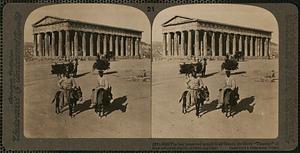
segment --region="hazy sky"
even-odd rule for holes
[[[43,18],[45,16],[51,16],[79,20],[87,22],[102,24],[120,27],[134,29],[143,31],[142,37],[142,41],[145,42],[150,43],[150,24],[148,19],[146,15],[141,11],[135,8],[127,6],[122,5],[100,4],[60,4],[56,5],[52,5],[39,8],[33,11],[28,17],[26,21],[25,28],[25,42],[33,42],[32,29],[32,24]]]
[[[153,31],[152,36],[154,41],[162,41],[162,31],[161,24],[167,21],[173,17],[177,15],[193,18],[203,19],[213,21],[231,24],[253,28],[256,28],[265,30],[272,31],[272,42],[278,43],[278,25],[276,20],[274,16],[269,11],[262,8],[249,5],[224,4],[194,4],[192,5],[184,5],[172,7],[164,10],[159,13],[154,20],[153,27]]]

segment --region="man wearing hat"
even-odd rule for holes
[[[105,93],[105,95],[109,95],[110,91],[111,93],[111,88],[107,79],[104,75],[104,74],[103,70],[99,70],[98,73],[99,75],[97,77],[97,86],[94,90],[93,88],[92,101],[90,108],[92,108],[96,103],[96,96],[97,98],[96,94],[97,94],[99,89],[104,89]]]
[[[65,72],[63,77],[58,81],[58,85],[60,89],[62,89],[64,94],[64,98],[63,102],[60,107],[62,108],[64,106],[65,102],[66,99],[66,104],[70,103],[70,91],[77,86],[74,78],[72,77],[70,77],[69,73]]]
[[[191,77],[188,79],[187,79],[186,83],[188,91],[189,91],[187,95],[188,103],[188,107],[190,107],[195,104],[195,100],[197,91],[198,89],[204,86],[204,85],[200,77],[197,77],[196,72],[194,71],[192,71],[192,77]]]
[[[223,104],[224,92],[227,88],[228,89],[234,90],[236,87],[236,83],[235,79],[231,76],[231,74],[230,70],[226,70],[226,75],[224,84],[223,88],[219,90],[219,98],[217,108],[220,108]]]

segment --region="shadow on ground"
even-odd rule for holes
[[[249,111],[247,112],[252,113],[254,109],[255,103],[254,104],[255,97],[253,96],[249,97],[248,97],[241,100],[240,101],[237,105],[233,107],[233,112],[232,116],[236,115],[241,112],[244,111]]]
[[[112,74],[117,73],[119,72],[115,71],[107,71],[109,72],[105,72],[104,75]]]
[[[201,117],[206,114],[213,111],[217,110],[217,107],[216,109],[218,102],[218,100],[217,99],[213,100],[211,103],[205,104],[203,106],[201,110],[200,108],[200,114],[199,112],[200,116]]]
[[[91,72],[84,72],[86,73],[82,73],[75,76],[74,78],[78,78],[84,76],[89,73]]]
[[[111,104],[107,107],[105,115],[109,115],[110,114],[114,111],[119,110],[123,112],[123,113],[126,112],[128,103],[125,104],[125,103],[127,100],[127,96],[121,96],[123,97],[119,97],[115,99],[114,100]]]
[[[212,73],[206,74],[203,76],[200,77],[202,78],[206,78],[214,75],[218,73],[219,72],[214,72]]]
[[[235,75],[242,74],[246,73],[246,71],[240,71],[238,72],[232,72],[231,75]]]

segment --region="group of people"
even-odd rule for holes
[[[188,100],[188,108],[192,107],[195,103],[195,99],[197,99],[197,90],[202,88],[203,86],[204,88],[204,84],[201,78],[197,76],[197,74],[194,70],[191,74],[191,77],[187,78],[185,84],[188,90],[187,98]],[[217,109],[221,107],[224,103],[223,99],[224,97],[224,92],[228,89],[234,90],[236,86],[236,82],[234,78],[231,76],[231,72],[228,70],[226,70],[226,75],[223,86],[221,88],[219,91],[218,102]]]
[[[71,90],[78,86],[75,80],[69,73],[65,73],[62,78],[58,81],[58,87],[62,90],[64,94],[64,98],[66,101],[61,104],[61,107],[65,106],[64,105],[64,103],[70,103],[70,94]],[[112,92],[108,90],[110,89],[111,91],[111,88],[109,84],[108,79],[104,76],[104,72],[102,71],[98,71],[97,81],[97,85],[95,89],[95,91],[99,90],[100,89],[104,89],[105,92]],[[92,102],[90,106],[90,108],[94,107],[95,103],[96,105],[96,100],[93,100],[93,98],[92,98]],[[91,95],[93,96],[92,97],[97,97],[95,96]],[[96,91],[95,93],[97,93]]]

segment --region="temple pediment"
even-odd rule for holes
[[[188,22],[195,21],[194,19],[180,16],[176,16],[172,18],[166,22],[161,25],[163,26],[174,25]]]
[[[32,25],[35,27],[45,25],[51,25],[49,24],[59,23],[67,20],[59,18],[48,16],[47,16],[43,18],[37,22]]]

